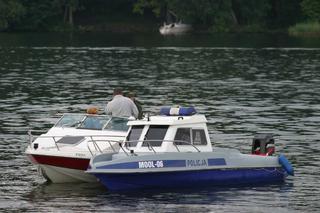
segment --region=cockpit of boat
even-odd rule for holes
[[[158,116],[152,116],[143,120],[129,121],[128,124],[130,128],[124,144],[125,151],[134,152],[166,152],[171,151],[175,152],[186,151],[194,152],[205,151],[212,151],[212,147],[209,136],[206,123],[207,121],[204,115],[188,114],[182,114],[184,115],[177,114],[171,115],[166,113]]]
[[[55,127],[70,128],[84,129],[95,130],[102,130],[123,131],[127,131],[129,127],[127,126],[128,118],[116,117],[112,117],[108,115],[83,114],[67,113],[66,112],[59,120],[55,125]]]

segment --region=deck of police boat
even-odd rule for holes
[[[76,182],[96,182],[96,178],[89,174],[85,173],[91,157],[99,153],[117,153],[119,150],[119,142],[124,140],[128,128],[127,123],[128,119],[112,117],[105,115],[79,114],[68,113],[63,115],[53,127],[46,133],[39,135],[39,131],[30,130],[29,133],[30,144],[25,151],[30,161],[38,167],[40,173],[48,180],[55,183]]]
[[[288,174],[293,175],[293,170],[289,162],[283,155],[277,156],[272,156],[267,153],[251,154],[243,154],[234,149],[212,147],[206,123],[208,123],[204,115],[196,114],[194,108],[190,108],[171,109],[166,108],[161,111],[161,115],[148,117],[143,120],[129,121],[128,124],[130,127],[126,139],[118,153],[106,153],[97,155],[92,158],[87,172],[96,176],[98,180],[110,190],[128,190],[146,188],[192,187],[202,185],[224,185],[264,183],[273,182],[283,182]]]

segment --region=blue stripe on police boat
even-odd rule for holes
[[[206,166],[207,163],[202,163],[204,162],[208,162],[208,166],[213,166],[226,165],[225,159],[223,158],[217,158],[213,159],[209,159],[206,161],[205,159],[201,160],[151,160],[135,162],[129,162],[106,165],[97,167],[97,169],[130,169],[149,168],[166,168],[171,167],[202,166]]]
[[[186,161],[184,160],[148,160],[146,161],[132,162],[120,163],[108,165],[100,166],[96,168],[99,169],[136,169],[141,168],[141,164],[146,164],[150,166],[146,166],[143,168],[153,168],[172,167],[186,167]]]
[[[138,162],[127,162],[125,163],[120,163],[108,165],[100,166],[97,167],[97,169],[134,169],[138,168]]]
[[[223,158],[217,158],[215,159],[208,159],[208,165],[211,166],[226,165],[225,159]]]

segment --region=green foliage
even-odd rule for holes
[[[318,0],[303,0],[301,3],[302,10],[303,12],[310,20],[315,21],[320,21],[320,1]]]
[[[6,30],[9,26],[14,24],[20,21],[22,17],[25,13],[26,11],[24,6],[17,0],[0,0],[0,31],[2,30]]]
[[[158,17],[160,16],[161,12],[165,6],[166,5],[166,1],[164,0],[163,1],[159,0],[139,0],[134,4],[133,8],[133,12],[135,13],[144,14],[146,8],[147,9],[151,9],[154,14]]]
[[[245,31],[261,32],[267,29],[281,28],[285,28],[306,19],[320,22],[320,0],[119,0],[115,1],[93,0],[0,0],[0,30],[57,30],[67,31],[88,27],[94,31],[95,25],[99,25],[96,29],[103,29],[107,25],[112,25],[119,20],[128,21],[134,24],[135,17],[141,17],[142,22],[147,20],[154,25],[163,22],[182,21],[193,25],[193,27],[216,32]]]
[[[240,25],[258,25],[256,24],[264,25],[266,21],[266,18],[270,9],[271,9],[271,5],[269,0],[233,0],[232,2],[232,6],[235,12],[235,14],[238,20]]]
[[[166,1],[162,0],[138,0],[134,6],[134,11],[143,14],[144,9],[149,8],[153,9],[157,16],[161,14],[159,11],[167,10],[173,13],[177,16],[177,19],[198,26],[205,26],[210,27],[210,31],[219,32],[227,32],[236,27],[238,24],[243,25],[250,25],[254,26],[261,25],[265,25],[267,15],[271,7],[270,0],[258,0],[260,1],[252,0],[169,0]]]
[[[29,30],[42,29],[47,30],[54,21],[54,18],[59,16],[62,12],[58,0],[20,0],[20,1],[26,9],[26,13],[24,14],[23,18],[19,23],[17,27],[19,29]]]
[[[232,17],[231,0],[166,0],[138,0],[134,5],[133,11],[137,13],[143,14],[146,9],[151,9],[157,17],[161,17],[166,20],[169,13],[175,17],[176,21],[182,20],[183,21],[191,24],[203,26],[210,26],[214,25],[214,31],[228,31],[229,27],[233,23]]]
[[[294,26],[290,27],[289,30],[289,34],[292,35],[301,36],[299,35],[306,36],[319,36],[320,34],[320,23],[318,22],[309,22],[305,23],[299,23]]]
[[[228,22],[230,15],[231,1],[229,0],[175,0],[169,2],[168,7],[169,9],[175,11],[179,18],[186,21],[190,23],[196,24],[211,25],[217,23]]]
[[[273,1],[269,1],[271,7],[267,17],[266,18],[266,22],[269,27],[274,28],[285,28],[294,24],[302,20],[301,9],[300,4],[301,0],[271,0]]]

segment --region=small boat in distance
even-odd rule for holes
[[[252,153],[244,154],[235,149],[212,147],[206,123],[207,123],[206,116],[197,114],[193,107],[187,108],[164,108],[160,110],[160,115],[148,117],[143,120],[128,121],[130,127],[126,139],[120,148],[119,153],[105,153],[94,156],[91,160],[87,172],[96,176],[99,181],[109,190],[132,190],[160,188],[168,188],[204,186],[251,184],[256,184],[276,182],[280,182],[284,181],[287,175],[293,175],[293,169],[289,162],[283,155],[277,156],[273,156],[274,148],[274,139],[268,134],[261,134],[254,138]]]
[[[25,152],[32,163],[38,166],[39,171],[47,180],[55,183],[76,182],[97,182],[94,176],[85,173],[91,157],[99,153],[115,153],[119,151],[119,142],[124,140],[128,128],[127,124],[128,118],[111,117],[106,115],[85,114],[65,113],[49,131],[44,134],[36,136],[34,134],[40,131],[28,130],[30,143]]]
[[[163,26],[160,27],[159,30],[162,35],[175,35],[184,34],[190,32],[192,30],[192,26],[188,24],[184,24],[180,22],[176,23],[174,23],[168,24],[164,23]]]

